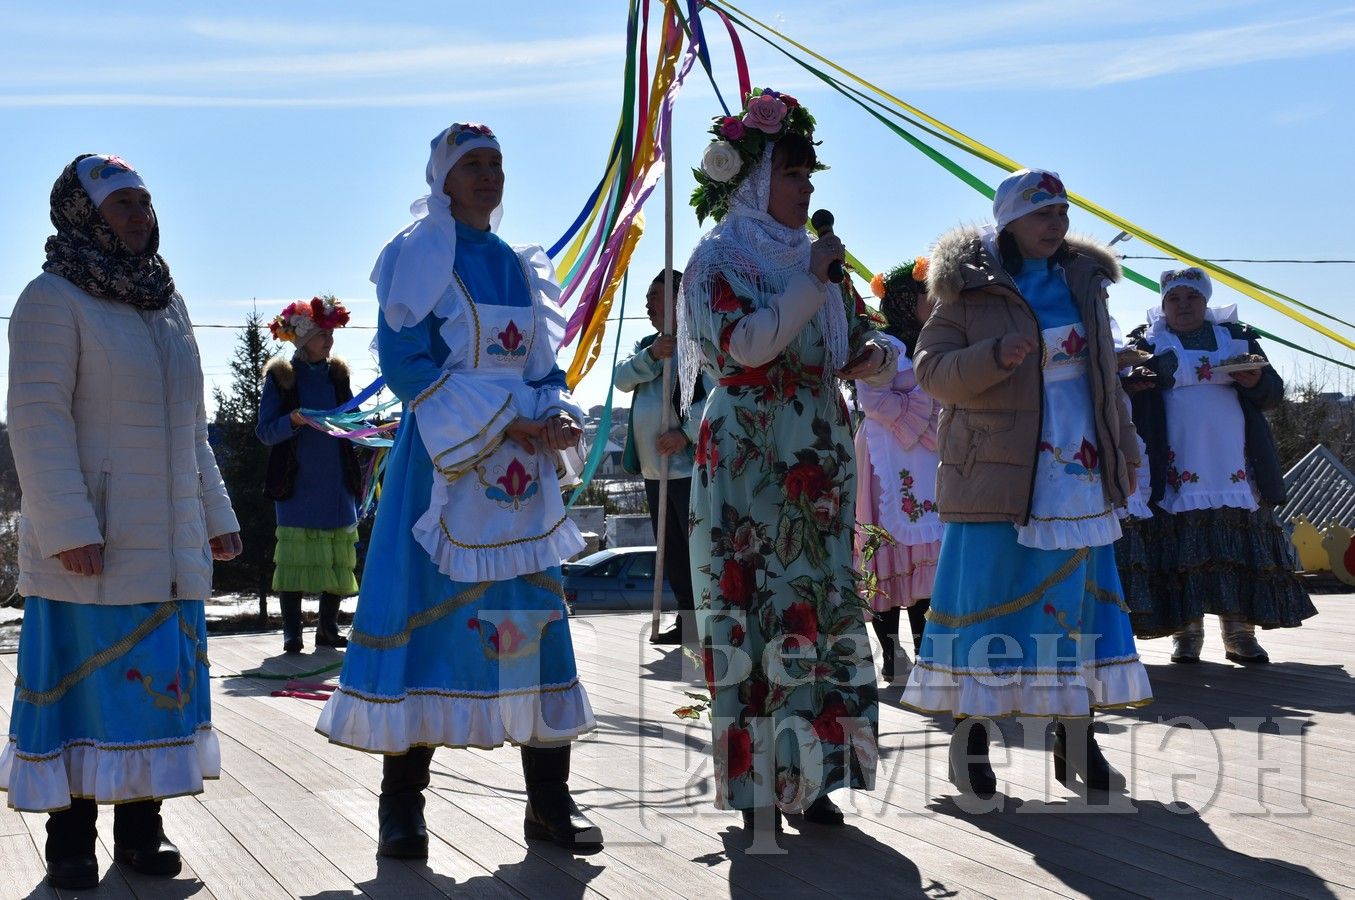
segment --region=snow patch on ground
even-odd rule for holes
[[[259,607],[258,596],[253,594],[226,593],[213,596],[205,605],[205,612],[208,622],[226,620],[244,616],[257,616]],[[0,608],[0,652],[16,652],[23,615],[22,609]],[[303,612],[318,612],[319,603],[318,596],[303,598]],[[343,599],[340,611],[350,613],[356,610],[357,596]],[[279,614],[278,598],[271,594],[268,599],[268,613],[275,618]]]

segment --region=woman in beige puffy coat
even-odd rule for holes
[[[1112,253],[1093,241],[1068,237],[1068,195],[1055,172],[1021,169],[1002,182],[994,201],[995,225],[943,235],[932,253],[927,288],[937,303],[919,337],[915,363],[919,385],[943,404],[938,433],[937,497],[945,529],[924,639],[902,701],[915,709],[949,713],[964,722],[951,742],[951,779],[963,790],[991,796],[998,786],[988,759],[988,719],[1016,714],[1053,717],[1055,777],[1071,786],[1076,775],[1089,789],[1110,790],[1125,784],[1101,752],[1092,729],[1093,710],[1149,702],[1152,693],[1135,649],[1112,548],[1121,531],[1115,511],[1133,493],[1140,457],[1119,384],[1106,300],[1107,286],[1121,274]]]
[[[114,859],[146,874],[171,875],[180,871],[180,854],[161,829],[160,798],[201,792],[204,780],[219,775],[219,750],[211,728],[204,611],[212,580],[212,559],[231,559],[240,552],[239,528],[207,440],[202,371],[187,310],[158,251],[159,231],[149,192],[138,174],[120,158],[85,154],[66,167],[51,191],[51,217],[57,233],[47,240],[45,270],[22,291],[11,316],[8,409],[9,434],[22,490],[19,591],[26,599],[10,737],[0,756],[0,784],[15,809],[49,812],[46,848],[49,884],[65,888],[93,888],[100,877],[95,852],[97,803],[114,803]]]

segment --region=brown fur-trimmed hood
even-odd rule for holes
[[[264,366],[262,374],[266,378],[272,376],[279,388],[284,391],[290,391],[295,386],[296,376],[291,357],[280,355],[272,359]],[[346,361],[338,357],[330,357],[329,362],[329,373],[332,381],[342,380],[346,382],[349,378],[349,371]]]
[[[927,287],[935,302],[954,301],[963,291],[991,286],[1000,281],[1010,281],[1000,263],[986,250],[980,229],[972,226],[962,226],[944,234],[937,241],[930,253]],[[1113,283],[1122,278],[1121,264],[1109,247],[1087,235],[1069,233],[1064,241],[1075,256],[1069,265],[1091,265]]]

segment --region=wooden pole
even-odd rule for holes
[[[673,335],[675,328],[674,318],[673,251],[673,168],[671,164],[671,121],[662,136],[662,151],[666,168],[664,173],[665,217],[664,327],[663,335]],[[665,544],[667,528],[668,480],[669,456],[660,456],[658,507],[656,514],[656,554],[651,623],[651,640],[659,635],[664,578]],[[676,353],[663,360],[662,369],[663,401],[660,434],[666,433],[673,425],[672,415],[673,363]]]

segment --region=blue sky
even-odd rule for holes
[[[162,250],[198,323],[237,324],[253,304],[270,315],[291,300],[330,291],[351,305],[355,325],[373,325],[377,309],[367,274],[382,243],[408,222],[408,203],[422,192],[428,139],[453,120],[486,121],[502,138],[508,178],[503,236],[511,242],[553,243],[572,219],[598,177],[617,118],[624,54],[625,4],[619,2],[375,3],[43,3],[8,0],[0,33],[0,170],[9,175],[0,231],[0,313],[5,313],[42,263],[51,182],[78,152],[114,152],[138,166],[153,192],[162,225]],[[1025,164],[1057,169],[1071,188],[1194,252],[1211,257],[1352,258],[1355,247],[1347,221],[1355,184],[1349,158],[1355,135],[1349,112],[1355,80],[1355,5],[1336,3],[1279,4],[1249,0],[1099,4],[1060,0],[950,2],[747,0],[747,10],[931,114]],[[882,269],[924,251],[940,232],[986,218],[987,202],[760,42],[746,37],[753,80],[796,94],[819,119],[822,157],[832,168],[818,176],[816,202],[836,212],[838,232],[862,261]],[[1332,312],[1348,310],[1353,266],[1236,265],[1243,274]],[[679,99],[675,129],[676,195],[681,205],[718,103],[699,71]],[[1355,356],[1244,298],[1242,318],[1345,360]],[[648,206],[649,227],[632,269],[646,284],[662,263],[662,190]],[[199,330],[208,379],[223,378],[234,332]],[[1140,321],[1155,296],[1130,284],[1112,292],[1112,312],[1127,326]],[[1344,376],[1271,347],[1282,374],[1345,386]],[[366,381],[370,331],[351,330],[337,341]],[[721,29],[709,24],[721,90],[734,93],[734,70]],[[678,206],[674,241],[680,265],[700,232],[688,207]],[[603,363],[578,390],[586,404],[603,399],[609,366]],[[1115,230],[1074,209],[1073,227],[1109,240]],[[624,322],[623,348],[648,331],[643,321]],[[980,162],[963,162],[992,184],[1002,173]],[[1153,252],[1131,241],[1118,246],[1131,255]],[[1165,263],[1129,261],[1154,276]],[[643,314],[635,290],[627,315]],[[1215,304],[1239,299],[1220,289]]]

